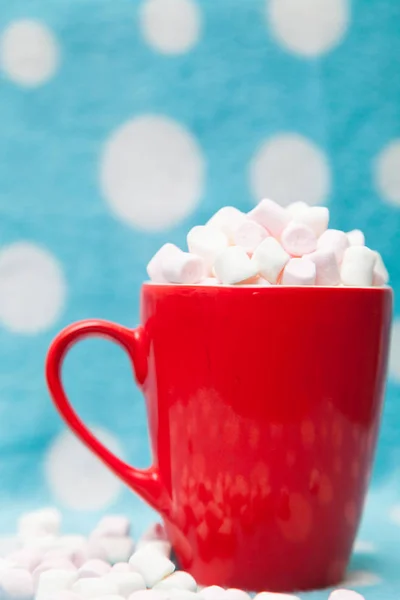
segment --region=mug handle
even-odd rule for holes
[[[110,452],[90,431],[79,417],[69,401],[62,382],[62,367],[65,357],[72,346],[81,340],[90,337],[103,337],[118,344],[127,353],[132,364],[137,384],[141,387],[147,377],[147,348],[145,331],[141,326],[133,330],[111,322],[100,320],[84,320],[68,326],[59,333],[50,345],[46,361],[46,379],[51,396],[59,412],[69,427],[86,446],[123,481],[146,501],[153,508],[168,518],[171,512],[171,500],[166,489],[161,480],[158,468],[154,465],[147,469],[140,470],[131,466]]]

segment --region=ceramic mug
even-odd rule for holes
[[[255,287],[206,287],[144,284],[141,295],[141,325],[133,330],[113,323],[95,320],[78,322],[64,329],[51,344],[47,360],[47,382],[55,404],[70,428],[117,476],[161,514],[180,566],[191,573],[200,584],[277,591],[302,590],[335,585],[344,577],[363,506],[371,469],[383,402],[393,295],[389,288]],[[82,423],[66,397],[61,377],[62,362],[73,343],[90,336],[103,336],[120,345],[130,358],[137,383],[146,400],[154,466],[146,470],[137,470],[112,454]]]

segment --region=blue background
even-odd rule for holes
[[[326,154],[331,175],[331,188],[323,201],[330,205],[332,226],[347,230],[357,227],[365,232],[368,245],[382,253],[396,293],[400,285],[399,238],[400,202],[389,200],[377,185],[374,164],[386,146],[400,136],[400,4],[395,0],[354,0],[349,4],[350,20],[343,38],[324,54],[309,57],[292,51],[278,41],[268,22],[266,0],[198,0],[202,26],[197,43],[185,53],[165,54],[150,46],[141,32],[140,13],[142,2],[124,0],[13,0],[0,6],[0,34],[19,19],[35,19],[51,30],[60,48],[60,62],[52,78],[31,87],[15,80],[4,67],[0,84],[0,250],[20,240],[39,245],[54,256],[63,271],[68,292],[60,316],[37,334],[15,333],[4,322],[0,330],[0,533],[12,531],[20,511],[55,502],[63,509],[66,529],[88,530],[104,509],[129,512],[138,534],[155,516],[124,488],[106,505],[81,513],[57,492],[46,469],[46,461],[64,427],[48,399],[43,373],[45,352],[56,332],[71,321],[97,316],[133,326],[138,322],[138,297],[148,260],[165,240],[184,245],[187,229],[211,216],[219,207],[230,203],[247,212],[256,202],[249,179],[249,164],[263,141],[282,132],[294,132],[305,137]],[[155,232],[134,227],[113,213],[102,191],[100,172],[105,143],[119,126],[142,114],[162,115],[180,123],[196,139],[204,158],[205,178],[198,206],[173,225]],[[128,363],[122,352],[103,341],[90,341],[73,350],[64,368],[67,388],[83,418],[106,429],[118,439],[127,460],[141,467],[150,462],[143,400],[133,384]],[[355,557],[354,568],[376,573],[384,583],[368,588],[367,597],[394,597],[400,592],[399,525],[392,522],[393,507],[400,503],[400,482],[398,476],[400,409],[399,374],[393,373],[388,384],[385,412],[368,508],[360,537],[374,544],[375,550]]]

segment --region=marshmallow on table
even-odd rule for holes
[[[190,253],[200,256],[203,259],[207,269],[207,273],[210,274],[216,258],[221,252],[229,246],[229,240],[226,234],[218,228],[206,225],[208,226],[197,226],[192,228],[187,235],[187,243]]]
[[[329,221],[329,212],[328,208],[321,206],[317,206],[313,207],[309,207],[301,212],[298,213],[294,218],[295,222],[305,225],[311,229],[314,233],[317,238],[321,236],[327,229]]]
[[[330,594],[329,599],[330,600],[364,600],[364,596],[352,590],[342,589],[336,589]]]
[[[299,216],[306,211],[309,207],[306,202],[301,201],[297,201],[288,205],[286,208],[287,211],[290,215],[294,219]]]
[[[375,252],[364,246],[351,246],[345,251],[341,267],[341,280],[343,285],[347,286],[368,287],[373,285],[374,269],[377,257]]]
[[[133,592],[140,590],[146,589],[146,585],[144,579],[141,574],[137,572],[132,571],[130,572],[111,572],[102,579],[112,583],[116,585],[118,590],[118,594],[124,597],[124,598],[128,598]]]
[[[36,600],[45,600],[55,592],[66,590],[71,590],[72,586],[76,583],[78,577],[77,573],[69,570],[54,569],[42,573],[39,580],[35,596]]]
[[[78,574],[79,578],[90,577],[99,577],[104,575],[110,572],[111,568],[110,564],[100,559],[91,559],[84,563],[78,570]]]
[[[279,237],[284,229],[290,222],[292,219],[291,215],[283,207],[269,199],[263,199],[255,208],[248,213],[248,218],[257,222],[275,237]]]
[[[359,245],[364,246],[365,244],[365,237],[362,231],[357,229],[347,232],[347,236],[350,246],[357,246]]]
[[[34,583],[35,587],[36,586],[42,574],[50,570],[67,570],[72,572],[76,572],[76,568],[74,564],[69,560],[65,558],[58,557],[53,559],[49,557],[38,565],[34,570],[32,574]]]
[[[61,514],[57,509],[51,508],[44,508],[42,509],[22,514],[18,521],[18,536],[23,539],[31,537],[47,535],[58,535],[61,522]]]
[[[340,271],[334,251],[329,249],[327,250],[318,250],[302,258],[312,261],[315,264],[316,272],[315,284],[322,286],[336,286],[340,284]]]
[[[51,595],[51,600],[81,600],[81,597],[69,590],[62,590]]]
[[[135,592],[129,596],[129,600],[170,600],[170,596],[166,592],[161,590],[147,589],[148,590],[143,590]]]
[[[226,590],[223,588],[219,586],[214,585],[212,586],[206,587],[201,590],[198,594],[198,596],[199,596],[205,600],[222,600],[225,596]]]
[[[240,589],[231,588],[227,590],[224,597],[224,600],[250,600],[250,596],[244,591]]]
[[[220,230],[227,236],[229,243],[233,243],[234,233],[237,229],[246,219],[246,215],[236,208],[230,206],[226,206],[217,211],[209,220],[206,225]]]
[[[349,247],[349,243],[348,236],[343,231],[332,229],[328,229],[318,238],[317,249],[334,250],[339,265],[342,261],[345,250]]]
[[[169,600],[196,600],[198,596],[195,592],[193,592],[188,590],[177,589],[169,591],[168,596],[167,596]]]
[[[162,580],[154,586],[154,589],[162,589],[166,590],[177,589],[182,589],[192,591],[197,591],[197,584],[194,578],[188,573],[184,571],[176,571],[170,575]]]
[[[257,275],[257,265],[253,262],[251,260],[244,249],[239,246],[231,246],[221,253],[217,258],[214,265],[214,269],[216,277],[221,283],[229,285],[242,283],[252,279]]]
[[[122,537],[129,536],[130,532],[130,522],[128,518],[122,515],[109,515],[104,517],[99,521],[94,530],[94,533],[103,536],[118,537]]]
[[[255,596],[253,600],[299,600],[301,599],[297,596],[291,594],[279,593],[265,592],[261,592]]]
[[[148,587],[152,587],[161,580],[168,576],[176,569],[173,563],[159,552],[152,549],[151,546],[147,547],[147,546],[135,552],[129,560],[129,564],[138,572],[142,575],[147,586]]]
[[[123,562],[117,562],[119,563],[115,563],[111,568],[111,572],[131,572],[132,570],[131,565],[130,567],[129,563]]]
[[[281,232],[281,245],[288,254],[298,257],[313,252],[317,246],[317,238],[313,230],[309,227],[301,223],[292,222]]]
[[[1,572],[0,577],[0,597],[5,600],[31,600],[34,594],[34,588],[32,576],[27,570],[23,569],[11,568]]]
[[[26,569],[31,572],[39,565],[42,559],[43,553],[34,548],[22,548],[22,549],[12,553],[7,556],[7,560],[12,562],[16,565],[21,568]]]
[[[240,224],[234,234],[234,241],[235,245],[240,246],[249,254],[252,254],[260,243],[267,237],[269,237],[268,231],[258,223],[255,221],[249,219]]]
[[[98,544],[104,552],[106,559],[111,563],[126,562],[133,552],[134,546],[133,539],[127,536],[119,537],[99,536],[92,534],[92,539],[95,539]]]
[[[107,580],[104,578],[84,578],[78,580],[72,587],[73,592],[85,598],[98,598],[107,595],[118,595],[118,588],[115,582]]]
[[[103,595],[97,600],[125,600],[124,596],[112,594],[106,594],[108,595]]]
[[[282,285],[314,285],[316,277],[316,268],[314,263],[308,259],[303,257],[304,258],[292,258],[287,264],[284,269],[281,281]]]
[[[376,251],[376,261],[374,266],[373,279],[373,286],[383,286],[387,284],[389,280],[389,275],[382,258],[380,254]]]
[[[278,241],[272,237],[268,237],[256,249],[251,260],[255,267],[257,272],[264,278],[272,284],[276,284],[283,269],[291,257],[282,247]]]
[[[161,540],[140,540],[137,544],[135,549],[136,551],[146,547],[153,550],[158,552],[167,557],[169,557],[171,553],[171,545],[168,541],[159,539]]]

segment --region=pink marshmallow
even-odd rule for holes
[[[96,526],[93,532],[102,536],[121,537],[128,536],[130,533],[130,522],[128,518],[122,515],[109,515],[102,518]]]
[[[263,199],[254,209],[249,212],[247,216],[252,220],[253,220],[269,231],[273,236],[279,238],[283,230],[291,222],[291,216],[283,207],[269,199]]]
[[[332,592],[329,597],[329,600],[364,600],[364,596],[352,590],[341,589],[337,589]]]
[[[110,564],[102,560],[98,559],[91,559],[82,565],[78,570],[78,575],[80,578],[89,577],[100,577],[108,573],[111,569]]]
[[[318,249],[333,250],[335,253],[338,263],[341,264],[344,254],[346,250],[349,246],[349,242],[348,237],[343,231],[332,229],[327,229],[321,236],[318,241],[317,246]]]
[[[318,250],[302,258],[312,261],[315,265],[316,271],[316,277],[315,281],[316,285],[325,286],[336,286],[340,284],[340,273],[339,268],[334,251],[332,250]]]
[[[317,248],[317,237],[311,228],[306,225],[300,223],[292,222],[281,232],[281,243],[284,250],[293,256],[299,257],[312,252]]]
[[[234,234],[234,242],[237,246],[241,246],[248,254],[252,254],[260,243],[269,235],[268,231],[257,222],[249,219],[243,222],[236,230]]]
[[[0,577],[0,592],[1,598],[5,598],[7,600],[30,600],[34,594],[34,589],[32,576],[27,570],[14,568],[16,569],[8,569],[1,572]]]
[[[314,285],[316,276],[316,268],[313,262],[305,258],[292,258],[287,264],[284,269],[281,281],[282,285]]]

